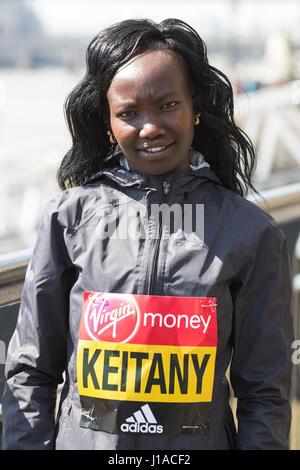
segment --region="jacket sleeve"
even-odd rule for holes
[[[54,444],[55,407],[57,386],[61,383],[66,362],[66,338],[68,326],[68,295],[70,280],[69,263],[65,245],[63,239],[63,232],[58,223],[58,214],[55,209],[56,205],[53,199],[47,206],[43,217],[32,258],[27,270],[23,288],[20,307],[16,329],[9,344],[5,368],[6,382],[2,402],[3,440],[3,449],[52,449]]]
[[[262,232],[253,258],[244,269],[234,289],[233,352],[230,377],[237,402],[238,435],[237,440],[238,449],[289,449],[289,434],[291,421],[290,394],[292,364],[291,357],[291,346],[293,339],[293,322],[291,312],[291,288],[290,269],[285,237],[274,221]]]

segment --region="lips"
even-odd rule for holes
[[[170,146],[172,146],[174,142],[170,142],[168,143],[159,143],[150,145],[146,145],[142,147],[138,148],[138,151],[145,155],[152,156],[158,156],[165,152]]]
[[[151,153],[158,152],[163,150],[167,147],[165,146],[161,146],[159,147],[155,147],[143,149],[144,150]]]

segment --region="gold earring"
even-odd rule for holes
[[[113,135],[110,131],[105,132],[107,133],[108,136],[109,134],[109,139],[111,144],[117,143],[116,142],[116,141]]]
[[[196,117],[195,124],[195,125],[199,125],[200,121],[200,118],[201,112],[199,112]]]

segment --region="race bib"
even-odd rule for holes
[[[77,373],[78,387],[82,405],[82,426],[114,433],[176,434],[189,429],[203,429],[207,428],[209,404],[212,400],[217,340],[216,298],[173,297],[125,294],[85,292],[77,355]]]

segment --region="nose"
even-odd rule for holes
[[[161,122],[157,118],[151,117],[147,117],[143,122],[140,129],[139,134],[140,138],[147,138],[152,139],[165,134],[165,130],[164,127]]]

